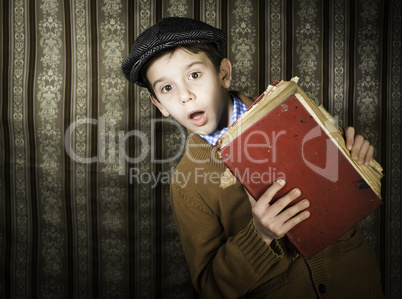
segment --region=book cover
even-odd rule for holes
[[[328,114],[307,97],[295,83],[282,81],[277,87],[270,86],[267,90],[228,130],[216,144],[223,162],[250,193],[257,200],[272,183],[282,177],[286,182],[286,186],[275,196],[278,198],[294,188],[298,188],[303,192],[299,199],[307,198],[310,202],[311,216],[288,232],[286,236],[304,257],[308,258],[316,254],[329,245],[375,210],[381,205],[380,193],[381,167],[374,160],[371,166],[359,165],[351,159],[344,143],[343,136]]]

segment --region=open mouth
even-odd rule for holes
[[[191,122],[192,123],[197,126],[201,126],[205,124],[207,119],[205,111],[203,111],[197,110],[199,111],[194,111],[190,113],[189,113],[188,117]]]

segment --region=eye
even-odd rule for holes
[[[200,72],[194,72],[190,74],[189,79],[198,79],[200,76]]]
[[[166,85],[164,86],[163,86],[161,90],[163,92],[161,93],[166,93],[172,90],[172,86],[170,85]]]

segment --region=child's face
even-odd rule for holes
[[[213,65],[204,52],[194,54],[179,48],[172,54],[167,54],[154,61],[150,66],[146,74],[157,98],[156,100],[151,94],[152,101],[166,117],[170,115],[187,128],[199,134],[209,134],[215,131],[218,126],[228,126],[227,119],[231,119],[232,103],[230,96],[227,90],[230,86],[231,78],[231,66],[229,60],[223,59],[221,65],[219,75]]]

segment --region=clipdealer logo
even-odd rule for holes
[[[305,164],[312,170],[323,177],[333,182],[337,182],[339,178],[339,169],[338,164],[339,166],[338,148],[333,140],[335,138],[326,138],[326,145],[325,154],[326,152],[325,162],[326,162],[324,167],[320,167],[312,163],[306,158],[305,147],[304,145],[309,141],[316,138],[321,137],[322,133],[321,126],[317,125],[305,135],[302,141],[302,158]]]
[[[192,135],[187,135],[184,128],[177,121],[167,118],[151,120],[151,137],[138,130],[132,130],[128,132],[114,130],[117,123],[113,120],[106,120],[104,116],[98,119],[87,118],[75,121],[67,128],[65,135],[65,149],[70,158],[75,162],[87,164],[94,163],[117,163],[119,167],[119,175],[126,175],[126,163],[134,164],[139,163],[149,158],[151,163],[167,163],[172,162],[182,156]],[[301,142],[301,156],[304,163],[313,171],[332,182],[336,182],[339,178],[338,163],[337,147],[331,137],[333,132],[327,132],[325,155],[325,166],[321,167],[308,160],[306,153],[305,147],[311,141],[322,136],[322,128],[318,125],[305,134]],[[256,159],[249,154],[249,149],[261,147],[268,148],[267,152],[271,154],[269,159],[271,164],[280,163],[277,160],[278,143],[287,133],[285,129],[279,132],[271,132],[269,136],[266,132],[257,130],[245,138],[243,143],[244,147],[243,156],[238,155],[237,159],[243,159],[248,162],[258,164],[267,162],[268,158],[260,159]],[[174,156],[162,159],[155,158],[154,147],[155,149],[155,125],[162,122],[177,127],[180,142],[179,149]],[[79,156],[75,150],[74,133],[81,126],[91,126],[98,126],[98,154],[94,156],[90,157]],[[159,183],[166,184],[170,183],[173,169],[166,172],[157,174],[140,172],[139,168],[130,168],[128,172],[130,176],[130,182],[138,181],[137,183],[151,184],[155,187]],[[140,144],[141,151],[137,157],[129,157],[126,152],[127,146],[127,140],[135,137]],[[215,147],[209,158],[200,161],[198,157],[193,157],[189,155],[189,159],[196,164],[203,164],[213,160],[218,163],[215,153],[216,149]],[[250,140],[252,135],[261,135],[264,143],[254,143]],[[191,144],[190,147],[204,147],[207,145],[195,144]],[[283,177],[285,175],[278,170],[277,172]],[[276,169],[271,167],[265,171],[271,170]],[[335,125],[326,127],[332,127],[336,130]],[[188,177],[183,179],[188,181]]]
[[[128,132],[114,130],[116,123],[113,119],[106,121],[105,116],[98,119],[87,118],[74,121],[67,129],[65,135],[65,149],[70,158],[75,162],[87,164],[94,163],[118,163],[119,169],[119,175],[124,175],[126,172],[126,163],[139,163],[150,158],[152,163],[169,163],[179,158],[184,153],[186,141],[186,135],[183,127],[176,121],[169,119],[151,119],[151,134],[150,138],[144,133],[139,130],[132,130]],[[161,122],[174,126],[179,130],[181,142],[179,150],[174,156],[163,159],[157,159],[154,152],[155,144],[155,124]],[[93,125],[98,127],[98,133],[97,137],[98,143],[98,155],[90,157],[85,157],[77,155],[75,148],[74,135],[77,128],[86,125]],[[131,157],[127,155],[127,140],[132,137],[136,138],[141,144],[141,151],[138,157]]]

